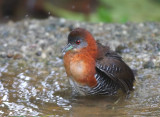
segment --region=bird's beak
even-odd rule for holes
[[[74,48],[73,47],[69,42],[63,49],[62,51],[63,53],[68,51]]]

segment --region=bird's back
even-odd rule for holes
[[[134,79],[135,81],[134,75],[132,71],[129,66],[125,63],[119,55],[109,49],[109,47],[105,46],[102,45],[98,43],[99,55],[97,58],[96,63],[96,71],[99,77],[96,78],[99,79],[101,78],[105,84],[103,85],[108,85],[111,87],[105,87],[107,88],[116,89],[121,88],[124,92],[129,93],[132,89],[133,91],[133,85]]]

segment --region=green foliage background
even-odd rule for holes
[[[56,6],[50,6],[50,4],[47,4],[45,5],[47,10],[56,13],[59,17],[63,17],[68,19],[75,20],[85,21],[94,22],[117,22],[121,23],[130,22],[135,22],[154,21],[160,21],[160,0],[100,0],[100,4],[96,10],[95,12],[91,13],[88,19],[86,20],[85,15],[80,13],[77,13],[69,11],[64,10],[61,8],[56,8]]]

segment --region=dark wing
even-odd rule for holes
[[[96,63],[96,68],[100,70],[100,71],[104,73],[111,79],[119,85],[124,92],[129,93],[132,89],[133,91],[133,85],[134,79],[135,81],[134,75],[132,71],[127,64],[125,64],[121,57],[115,53],[113,52],[108,52],[104,57],[97,60]]]

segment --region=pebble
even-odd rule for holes
[[[9,53],[7,55],[8,58],[12,58],[14,55],[15,54]]]
[[[20,54],[15,54],[13,57],[13,59],[21,59],[22,57],[22,55]]]
[[[8,57],[7,56],[5,52],[1,52],[0,55],[1,59],[2,58]]]
[[[31,61],[35,60],[38,61],[42,61],[41,59],[51,60],[57,57],[64,58],[60,50],[66,45],[67,41],[67,36],[70,31],[77,27],[81,27],[85,28],[91,32],[94,36],[96,40],[100,40],[103,45],[110,45],[111,49],[115,50],[122,55],[124,60],[128,60],[126,62],[132,66],[139,69],[141,65],[145,68],[154,68],[155,66],[159,66],[160,57],[158,55],[160,52],[160,45],[159,41],[160,33],[160,23],[147,22],[145,23],[133,23],[119,24],[89,23],[74,21],[68,21],[62,18],[60,19],[52,17],[47,18],[49,19],[38,21],[40,20],[33,20],[27,19],[22,21],[16,22],[9,22],[5,24],[0,27],[0,32],[4,32],[0,37],[0,41],[1,45],[8,45],[6,46],[0,46],[0,57],[5,59],[5,57],[9,58],[18,59],[24,58],[26,60],[26,64],[28,64],[27,61]],[[150,57],[154,56],[154,61],[150,61]],[[15,40],[11,42],[11,39]],[[13,54],[17,52],[19,54]],[[45,64],[46,60],[45,62],[40,64]],[[36,58],[40,55],[41,57]]]
[[[154,63],[150,60],[151,61],[147,61],[145,64],[144,62],[144,68],[154,68],[155,67]]]
[[[42,52],[41,51],[37,51],[36,54],[37,56],[41,56]]]

